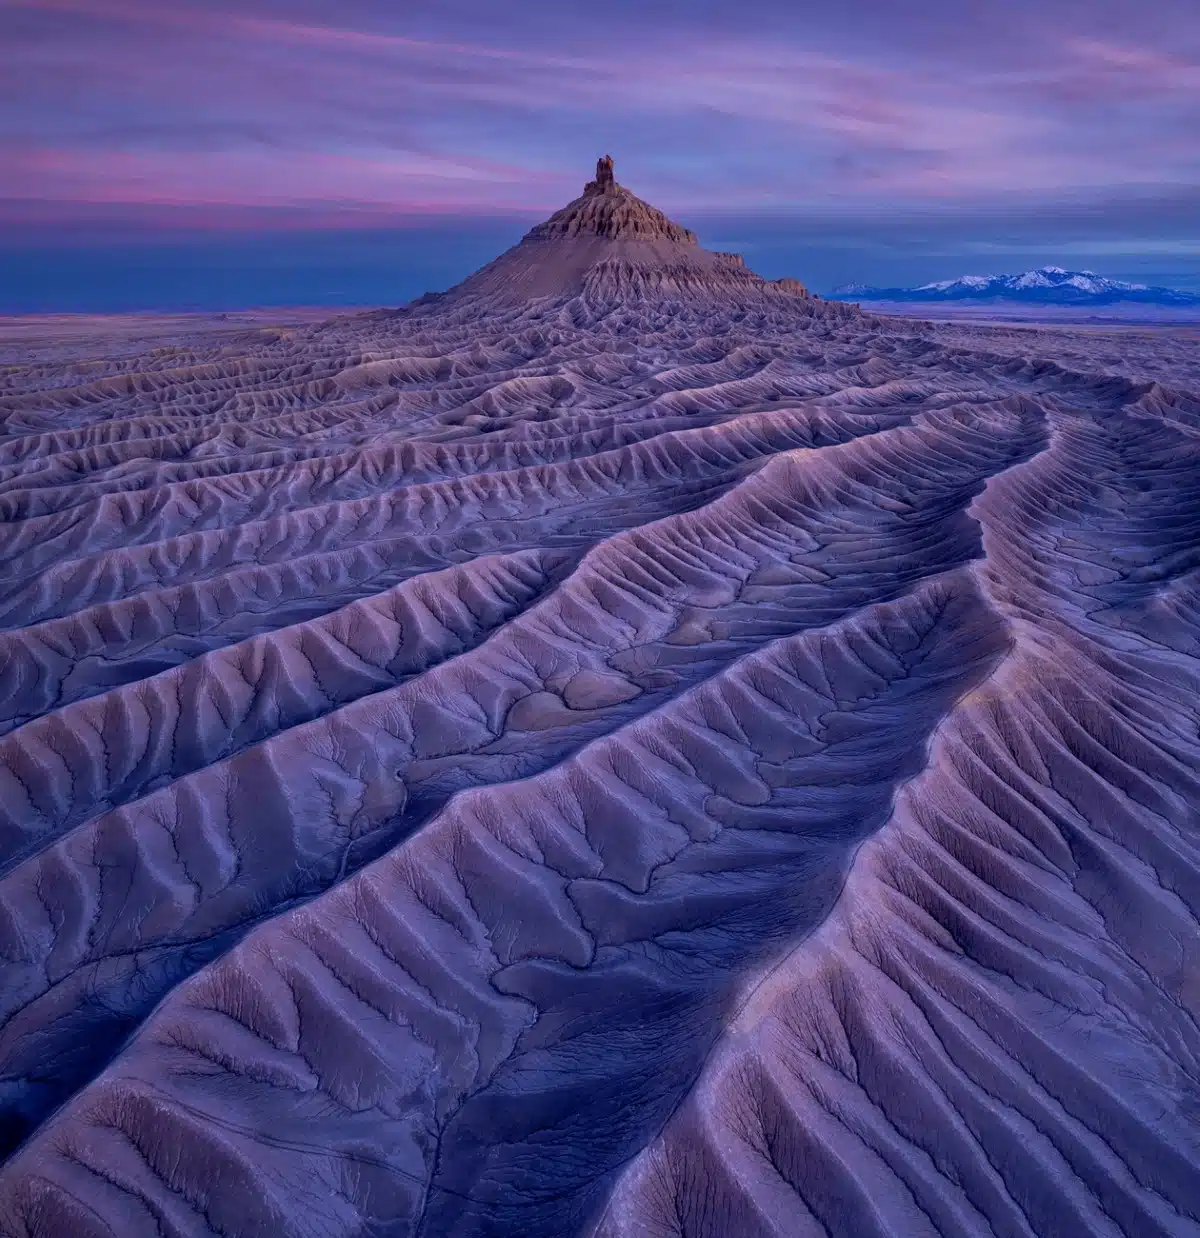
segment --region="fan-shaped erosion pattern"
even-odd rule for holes
[[[114,337],[0,341],[0,1235],[16,1238],[562,1238],[1180,1238],[1200,1235],[1200,404],[1172,342],[1131,341],[1127,364],[1107,336],[968,331],[875,319],[759,278],[621,188],[604,162],[583,196],[458,288],[405,309],[281,327],[246,322]]]

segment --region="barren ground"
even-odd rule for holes
[[[635,1238],[1179,1238],[1200,1235],[1200,359],[1196,329],[1040,330],[866,318],[804,298],[602,295],[457,302],[396,314],[9,320],[0,329],[0,1002],[0,1233],[25,1238],[464,1236]]]

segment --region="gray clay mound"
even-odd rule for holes
[[[1180,1238],[1200,1236],[1200,418],[1193,340],[946,328],[869,317],[702,249],[693,235],[618,185],[604,160],[583,195],[462,285],[409,307],[312,323],[168,323],[36,339],[24,323],[0,370],[0,1145],[0,1234],[13,1238]]]

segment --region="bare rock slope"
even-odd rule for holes
[[[621,188],[604,160],[582,196],[459,287],[405,309],[276,328],[256,323],[154,333],[142,349],[20,339],[0,372],[0,1142],[0,1234],[14,1238],[559,1238],[1183,1238],[1200,1236],[1200,401],[1169,342],[953,332],[869,317],[758,276]]]

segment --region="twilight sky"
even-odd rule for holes
[[[585,5],[546,0],[211,0],[0,0],[0,308],[133,308],[139,305],[398,300],[454,281],[578,193],[600,152],[612,151],[619,180],[698,231],[704,244],[741,250],[763,275],[795,274],[820,289],[845,281],[905,282],[1051,263],[1200,288],[1200,23],[1195,0],[845,0],[613,0]]]

